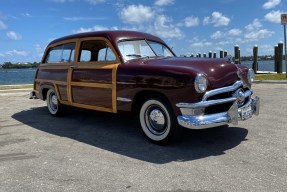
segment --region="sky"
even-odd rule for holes
[[[234,46],[239,45],[242,56],[251,56],[252,52],[253,46],[257,45],[259,49],[259,55],[274,55],[274,45],[284,41],[284,34],[280,19],[280,15],[287,12],[287,0],[174,0],[0,0],[0,64],[4,62],[39,62],[48,43],[57,38],[75,33],[106,30],[132,30],[150,33],[163,39],[173,50],[178,55],[215,52],[219,55],[220,50],[226,50],[229,54],[233,55]]]

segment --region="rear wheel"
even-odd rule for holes
[[[153,99],[149,99],[143,102],[142,107],[141,105],[139,116],[141,127],[146,137],[152,142],[158,144],[165,144],[170,141],[174,134],[176,127],[176,119],[171,109],[170,105],[166,102],[162,100],[155,98]]]
[[[49,89],[47,93],[47,98],[46,96],[48,111],[49,109],[50,114],[54,116],[58,116],[62,114],[63,110],[63,106],[61,105],[59,101],[56,93],[54,89]]]

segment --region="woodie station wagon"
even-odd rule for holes
[[[158,37],[145,33],[130,31],[103,31],[75,34],[54,40],[48,45],[35,75],[34,88],[31,94],[31,98],[39,98],[47,101],[48,110],[52,116],[57,116],[63,113],[63,105],[114,113],[129,112],[137,115],[144,134],[150,141],[160,144],[165,143],[171,139],[179,125],[191,129],[204,129],[229,124],[236,124],[241,120],[246,120],[259,113],[260,97],[251,98],[253,93],[251,86],[254,76],[253,70],[241,65],[236,65],[229,59],[183,58],[176,57],[172,50]]]

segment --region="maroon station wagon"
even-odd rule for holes
[[[165,143],[171,139],[179,125],[191,129],[202,129],[231,124],[237,125],[239,120],[246,120],[259,113],[259,97],[252,98],[253,91],[251,87],[254,77],[254,71],[243,65],[234,64],[231,59],[185,58],[176,57],[172,50],[158,37],[145,33],[130,31],[103,31],[75,34],[54,40],[48,45],[35,75],[34,88],[31,94],[31,98],[39,98],[47,101],[47,106],[51,115],[57,116],[63,113],[63,105],[114,113],[130,112],[137,115],[144,134],[150,141],[160,144]]]

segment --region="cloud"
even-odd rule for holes
[[[283,12],[279,11],[272,11],[268,13],[263,17],[268,21],[274,23],[280,23],[281,21],[281,14],[283,14]]]
[[[37,60],[41,60],[42,57],[44,53],[46,46],[47,45],[43,46],[39,45],[41,44],[34,44],[33,46],[35,50],[35,57],[34,55],[36,61]]]
[[[32,58],[29,52],[16,50],[11,50],[9,51],[5,51],[7,52],[0,53],[0,63],[3,63],[9,61],[13,63],[20,62],[31,61]]]
[[[49,0],[56,3],[62,3],[69,2],[73,2],[75,0]]]
[[[232,44],[234,42],[228,41],[221,41],[217,43],[217,44],[221,46],[226,45]]]
[[[21,56],[25,57],[28,56],[28,52],[24,51],[12,50],[13,51],[8,51],[4,53],[0,53],[0,56],[3,57],[7,57],[8,56],[10,57],[13,56],[11,57],[16,56]]]
[[[174,38],[178,38],[179,39],[183,37],[184,36],[181,30],[177,27],[176,27],[172,24],[171,23],[172,20],[166,16],[164,15],[158,15],[154,23],[154,30],[157,35],[161,37],[170,39]]]
[[[203,25],[207,25],[210,24],[210,17],[208,16],[206,17],[204,17],[203,21]]]
[[[267,2],[263,4],[263,8],[266,9],[270,9],[275,7],[280,4],[281,0],[268,0]]]
[[[30,13],[25,13],[21,14],[22,16],[27,17],[32,17]]]
[[[0,30],[6,29],[7,27],[4,22],[3,23],[0,19]]]
[[[67,21],[81,21],[96,20],[104,20],[107,18],[101,17],[64,17],[63,19]]]
[[[46,48],[44,48],[39,44],[35,44],[33,45],[36,51],[36,52],[40,52],[43,53],[45,49]]]
[[[227,26],[228,26],[229,22],[230,22],[230,18],[227,17],[222,14],[222,13],[216,11],[212,13],[211,17],[209,16],[205,17],[203,21],[203,25],[213,24],[214,27]]]
[[[82,33],[87,32],[98,31],[113,30],[118,30],[118,27],[114,27],[110,28],[99,25],[95,25],[95,26],[89,28],[85,28],[81,27],[81,28],[77,30],[73,30],[74,33]]]
[[[22,39],[22,36],[19,34],[13,31],[10,31],[6,33],[7,37],[13,40],[18,40]]]
[[[234,28],[230,30],[224,33],[225,32],[217,31],[210,36],[212,40],[213,39],[218,39],[222,38],[231,37],[238,36],[242,34],[242,31],[239,29]]]
[[[174,4],[174,0],[156,0],[155,3],[156,6],[163,6],[170,5]]]
[[[86,0],[87,2],[93,5],[94,5],[105,2],[107,0]]]
[[[212,40],[213,39],[219,39],[224,37],[224,33],[220,31],[217,31],[210,36]]]
[[[162,38],[172,39],[175,38],[180,39],[184,37],[184,33],[182,31],[179,26],[183,26],[183,23],[177,24],[173,22],[172,18],[162,14],[156,12],[155,9],[158,7],[153,7],[145,6],[140,4],[138,5],[130,5],[121,9],[120,8],[118,13],[120,17],[123,22],[129,24],[128,26],[123,26],[119,28],[122,30],[130,30],[147,32],[158,36]],[[82,27],[76,30],[73,30],[73,33],[78,33],[95,31],[110,30],[119,30],[118,26],[110,28],[105,26],[95,25],[96,26],[86,28]],[[188,26],[196,25],[199,23],[198,18],[190,17],[185,20],[185,24]],[[78,20],[82,18],[64,18],[67,20]]]
[[[229,30],[227,34],[227,35],[232,36],[238,36],[242,34],[242,31],[239,29],[234,28],[234,29]]]
[[[270,31],[266,29],[263,29],[259,30],[253,31],[246,33],[244,37],[249,40],[253,41],[257,41],[255,40],[271,37],[274,33],[274,31]]]
[[[197,17],[190,16],[192,17],[186,17],[184,20],[184,25],[187,27],[191,27],[200,25],[199,24],[199,18]]]
[[[154,13],[151,8],[152,7],[144,6],[140,4],[141,5],[131,5],[126,8],[125,8],[120,12],[120,16],[123,21],[123,22],[131,24],[140,24],[148,22],[152,20],[154,16]]]
[[[246,26],[245,25],[245,29],[249,30],[247,31],[257,30],[261,28],[262,26],[261,22],[256,18],[257,19],[254,19],[252,23]]]
[[[254,19],[252,23],[245,26],[246,32],[244,36],[246,42],[252,41],[256,41],[260,39],[267,38],[272,36],[276,33],[273,31],[271,31],[266,29],[262,29],[263,26],[262,25],[260,21],[256,18],[257,19]]]
[[[207,40],[201,40],[203,41],[194,42],[190,45],[191,47],[196,48],[202,48],[209,47],[213,46],[213,43],[211,42],[205,41]]]

